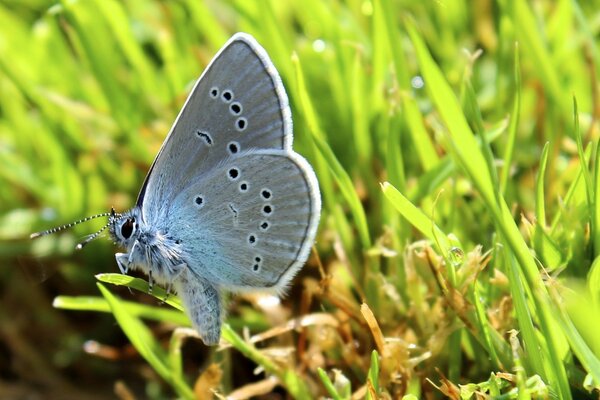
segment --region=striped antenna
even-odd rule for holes
[[[86,245],[90,242],[95,239],[110,225],[111,221],[109,219],[109,221],[106,225],[96,232],[87,236],[85,240],[77,244],[76,247],[77,250],[80,250]]]
[[[33,239],[55,233],[63,230],[68,229],[78,224],[97,218],[101,217],[105,217],[115,215],[114,210],[110,211],[112,212],[107,212],[99,214],[84,218],[80,220],[67,224],[44,231],[30,234],[30,239]],[[102,230],[103,230],[107,227],[105,226]]]
[[[88,235],[84,241],[77,244],[76,249],[80,251],[83,247],[96,238],[117,218],[121,217],[121,214],[116,213],[113,207],[111,209],[110,213],[104,213],[109,215],[109,220],[106,225],[96,232],[94,234]]]

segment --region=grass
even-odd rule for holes
[[[597,398],[600,382],[600,268],[596,257],[600,252],[599,94],[597,78],[600,70],[598,1],[542,1],[418,2],[385,0],[329,2],[315,1],[84,1],[6,0],[0,4],[0,276],[0,352],[8,358],[0,368],[0,380],[10,390],[88,396],[209,398],[213,392],[241,399],[273,393],[289,398],[473,398],[484,394],[499,398]],[[284,300],[245,295],[231,298],[221,348],[207,351],[195,338],[177,300],[155,287],[149,296],[145,280],[118,275],[110,241],[96,241],[80,252],[73,251],[78,239],[100,227],[103,221],[93,221],[60,234],[29,242],[28,233],[111,209],[123,211],[133,205],[142,180],[195,79],[223,43],[236,30],[251,33],[265,47],[283,78],[292,106],[296,150],[308,158],[318,175],[323,199],[323,213],[314,253]]]

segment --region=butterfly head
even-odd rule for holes
[[[139,235],[141,216],[138,208],[135,208],[123,214],[118,214],[113,212],[109,218],[109,231],[112,238],[119,245],[125,248],[129,248]]]

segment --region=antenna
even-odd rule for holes
[[[83,247],[96,238],[109,226],[111,221],[109,221],[106,225],[96,232],[87,236],[85,240],[77,244],[76,247],[77,250],[81,250]]]
[[[103,217],[114,217],[120,215],[115,213],[114,209],[112,209],[111,212],[107,212],[87,217],[77,221],[57,227],[44,231],[33,233],[30,235],[30,239],[34,239],[43,236],[49,235],[63,230],[68,229],[76,225],[96,218]],[[99,236],[110,224],[110,219],[109,222],[101,229],[95,233],[90,235],[82,242],[78,244],[76,248],[80,249],[92,240]]]

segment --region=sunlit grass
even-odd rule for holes
[[[0,227],[1,283],[5,288],[6,309],[0,309],[0,322],[23,334],[25,343],[37,343],[29,322],[11,318],[10,303],[22,304],[37,325],[73,317],[74,322],[49,334],[62,340],[38,349],[49,382],[82,359],[73,344],[122,332],[154,374],[134,370],[145,383],[147,397],[204,398],[200,386],[243,398],[275,391],[297,398],[358,398],[492,395],[510,398],[594,396],[600,382],[600,269],[596,257],[600,251],[600,184],[598,140],[599,1],[416,2],[384,0],[335,2],[307,1],[58,1],[29,0],[0,2]],[[189,326],[176,296],[155,287],[149,297],[146,281],[118,275],[111,242],[99,240],[77,253],[71,251],[78,239],[102,226],[100,220],[31,243],[25,239],[29,233],[115,207],[120,212],[132,206],[146,172],[197,76],[228,37],[235,31],[248,31],[265,47],[282,76],[293,108],[295,149],[309,159],[318,175],[324,208],[314,253],[282,303],[248,295],[231,299],[221,348],[207,353],[200,370],[189,366],[194,360],[185,343],[197,341],[189,331],[175,328]],[[55,281],[33,285],[23,282],[16,265],[48,265],[59,272]],[[55,294],[55,307],[115,316],[84,332],[77,313],[48,308]],[[31,351],[6,342],[12,356],[32,364]],[[70,343],[62,364],[50,355]],[[257,371],[241,376],[234,371],[240,362]]]

